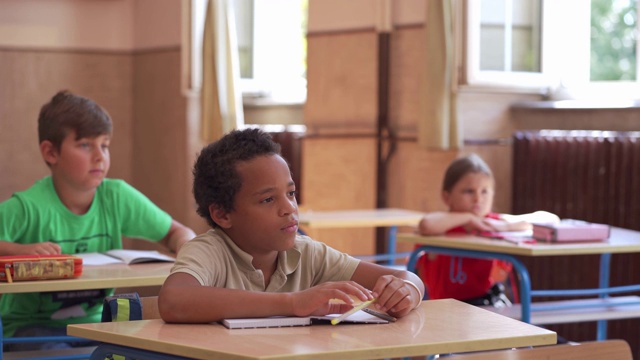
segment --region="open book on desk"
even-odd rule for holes
[[[119,249],[115,249],[102,253],[89,253],[73,254],[83,259],[83,265],[101,265],[122,263],[127,264],[133,264],[151,262],[175,262],[175,258],[161,253],[154,250],[138,250]]]
[[[477,235],[483,237],[499,240],[506,241],[515,244],[534,244],[537,242],[533,237],[533,232],[530,230],[524,230],[522,231],[509,231],[497,232],[483,231],[478,233]]]
[[[225,319],[220,322],[229,329],[244,329],[259,328],[280,327],[303,326],[307,326],[318,323],[323,323],[330,324],[331,320],[340,316],[342,314],[331,314],[323,316],[299,317],[282,317],[278,316],[274,317],[258,318]],[[388,324],[390,321],[368,313],[362,310],[359,310],[342,321],[342,323],[373,324]],[[392,321],[396,319],[391,317]]]

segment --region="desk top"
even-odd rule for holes
[[[475,351],[552,344],[556,344],[556,333],[551,331],[518,321],[451,299],[426,301],[408,316],[390,324],[364,324],[316,325],[301,327],[229,330],[219,324],[167,324],[159,320],[68,325],[67,334],[109,343],[171,354],[206,359],[301,359],[362,359],[399,357],[442,353]]]
[[[424,213],[415,211],[400,209],[387,208],[383,209],[349,210],[321,211],[305,211],[299,213],[299,223],[313,228],[344,228],[367,227],[408,226],[417,226]]]
[[[417,244],[450,248],[491,252],[515,255],[536,256],[577,255],[612,253],[629,253],[640,252],[640,232],[621,228],[612,227],[610,237],[607,241],[568,243],[552,243],[538,242],[534,244],[516,244],[506,241],[468,235],[458,235],[422,236],[414,234],[397,234],[397,240]]]
[[[133,265],[115,264],[92,266],[84,266],[83,271],[80,277],[72,279],[49,280],[35,281],[25,281],[9,283],[4,282],[0,283],[0,294],[75,290],[96,289],[126,287],[162,285],[174,263],[160,262]]]

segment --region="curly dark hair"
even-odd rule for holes
[[[210,216],[209,207],[214,204],[224,211],[229,212],[233,211],[235,196],[240,189],[242,184],[240,176],[235,168],[240,161],[248,161],[260,156],[271,155],[280,155],[280,145],[275,142],[269,134],[259,129],[249,128],[242,130],[233,130],[218,140],[204,147],[196,160],[193,170],[193,192],[197,207],[197,213],[202,217],[214,228],[219,227]]]

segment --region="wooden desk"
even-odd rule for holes
[[[388,254],[382,256],[372,257],[372,259],[387,259],[389,264],[393,264],[396,257],[396,235],[398,226],[411,226],[416,227],[424,214],[420,212],[402,209],[387,208],[383,209],[349,210],[323,211],[305,211],[299,213],[299,225],[311,228],[348,228],[371,227],[389,227],[388,244]]]
[[[84,266],[83,271],[80,277],[71,279],[33,281],[28,281],[8,283],[4,282],[0,283],[0,294],[15,293],[45,292],[54,291],[65,291],[124,287],[151,286],[162,285],[168,275],[173,263],[162,262],[131,265],[119,264],[114,264],[94,266]]]
[[[453,299],[426,301],[410,315],[394,323],[379,325],[315,325],[304,327],[229,330],[219,324],[167,324],[160,320],[68,325],[67,334],[140,350],[144,350],[177,356],[204,359],[350,359],[387,358],[457,352],[464,352],[552,344],[556,344],[556,334],[551,331],[521,322],[454,300]],[[103,359],[105,354],[99,345],[92,358]],[[138,352],[138,359],[155,359],[159,354],[150,354],[140,357]]]
[[[509,242],[468,235],[452,236],[423,236],[412,234],[398,234],[398,241],[421,245],[412,252],[407,266],[410,271],[415,271],[416,262],[421,252],[441,253],[456,256],[462,256],[489,259],[499,259],[508,261],[512,263],[520,281],[521,319],[526,322],[530,322],[532,309],[531,296],[565,296],[596,295],[605,300],[612,293],[640,291],[640,285],[634,285],[622,287],[609,287],[609,273],[611,254],[640,252],[640,232],[626,229],[612,227],[610,238],[604,242],[592,242],[561,244],[553,244],[540,242],[533,244],[516,244]],[[514,256],[565,256],[582,255],[597,254],[601,255],[599,288],[595,289],[543,290],[532,291],[528,269]],[[599,321],[597,339],[602,340],[606,338],[606,321]],[[567,303],[568,308],[577,304]],[[592,306],[600,306],[595,302]],[[554,310],[560,310],[557,306]],[[636,303],[627,303],[631,305]]]
[[[148,263],[131,265],[119,264],[114,264],[94,266],[84,266],[83,271],[80,277],[72,279],[51,280],[41,281],[28,281],[8,283],[0,283],[0,294],[17,293],[82,290],[93,289],[102,289],[122,287],[154,286],[162,285],[174,263],[160,262]],[[1,333],[2,325],[0,317],[0,360],[3,358],[2,347],[2,343],[11,343],[13,338],[3,338]],[[58,340],[66,340],[66,337],[62,336]]]

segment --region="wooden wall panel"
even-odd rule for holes
[[[412,27],[410,28],[401,28],[392,33],[391,42],[390,77],[389,100],[389,114],[391,126],[398,136],[415,138],[417,126],[424,112],[420,99],[426,98],[425,90],[421,83],[426,69],[425,60],[425,52],[420,50],[420,45],[424,40],[425,36],[423,27]]]
[[[136,186],[153,201],[179,221],[185,223],[189,218],[188,213],[194,211],[194,201],[191,192],[191,169],[196,156],[189,151],[189,133],[185,98],[181,95],[180,82],[180,48],[134,54],[134,83],[133,92],[135,101],[134,108],[135,121],[133,125],[134,131],[135,152],[133,153],[134,165],[133,173]]]
[[[303,138],[302,147],[302,187],[304,203],[302,207],[306,210],[370,209],[375,207],[375,168],[371,165],[375,163],[376,150],[374,139],[370,138],[311,138]],[[375,248],[373,240],[374,229],[356,229],[324,230],[303,229],[312,237],[338,249],[353,254],[372,254]]]
[[[377,34],[370,30],[335,33],[309,34],[308,39],[308,95],[304,110],[304,121],[307,128],[307,135],[302,141],[302,183],[300,187],[303,201],[302,208],[314,210],[360,209],[375,208],[376,199],[376,144],[375,140],[377,109]],[[305,229],[312,237],[338,249],[353,254],[373,254],[375,250],[375,229],[371,228],[356,229],[327,229],[321,230]]]
[[[131,111],[132,66],[129,55],[125,54],[97,52],[76,52],[0,49],[0,174],[0,201],[7,199],[13,192],[25,189],[38,179],[50,173],[39,154],[37,131],[37,117],[41,106],[50,100],[57,91],[67,89],[79,94],[93,99],[105,108],[113,118],[114,132],[111,148],[111,169],[108,176],[132,181],[132,160],[130,155],[132,150]]]
[[[314,133],[326,129],[343,133],[350,130],[362,130],[376,130],[377,103],[377,34],[373,32],[352,32],[344,34],[310,34],[308,38],[308,95],[304,110],[304,120],[309,132]]]

